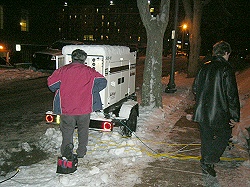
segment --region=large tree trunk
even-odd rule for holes
[[[147,46],[146,57],[145,61],[143,78],[142,93],[142,101],[141,105],[144,106],[158,107],[162,107],[162,86],[161,82],[162,74],[162,59],[163,39],[166,28],[169,20],[169,16],[170,0],[161,0],[160,9],[159,13],[156,17],[152,17],[149,9],[148,0],[137,0],[137,4],[140,14],[143,23],[146,29],[147,35]]]
[[[188,77],[194,77],[196,74],[198,70],[199,64],[199,57],[201,45],[200,28],[202,12],[202,4],[200,0],[194,0],[193,16],[192,29],[190,35],[190,51],[189,55],[188,72]]]
[[[194,77],[196,74],[198,70],[199,66],[199,59],[201,44],[201,40],[200,31],[202,12],[203,6],[204,6],[210,2],[212,0],[182,0],[184,7],[186,18],[187,24],[188,22],[189,36],[189,40],[190,44],[188,68],[188,77]]]
[[[162,32],[156,29],[149,29],[147,33],[147,46],[146,57],[145,61],[143,78],[142,93],[142,105],[145,106],[162,107],[162,86],[161,82],[162,76],[162,59],[163,39]]]

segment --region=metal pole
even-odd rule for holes
[[[176,55],[176,50],[177,36],[176,29],[177,31],[178,14],[179,3],[178,0],[175,0],[175,15],[174,26],[174,30],[172,32],[172,37],[173,41],[172,48],[172,58],[171,69],[169,82],[166,89],[165,90],[166,93],[173,93],[177,91],[176,87],[174,86],[176,86],[174,80],[174,75],[175,71],[174,70]]]
[[[184,49],[184,38],[185,30],[183,28],[182,33],[182,39],[181,43],[182,41],[181,45],[182,43],[182,49],[181,47],[183,53],[184,51],[183,47]]]

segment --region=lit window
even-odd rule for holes
[[[141,38],[139,35],[138,40],[139,43],[141,39]]]
[[[107,22],[107,26],[109,26],[109,22]]]
[[[102,15],[102,19],[103,21],[105,16],[103,15]]]
[[[26,10],[22,10],[21,15],[20,25],[21,27],[21,31],[29,31],[29,19],[28,12]]]
[[[97,14],[99,11],[98,7],[96,10]]]
[[[150,8],[150,13],[153,13],[154,12],[154,8]]]
[[[84,40],[88,40],[91,41],[89,40],[93,41],[94,39],[93,35],[84,35]]]
[[[22,19],[20,23],[21,29],[21,31],[28,31],[28,26],[27,21]]]

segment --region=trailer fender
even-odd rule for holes
[[[123,118],[128,119],[130,115],[132,108],[134,108],[135,106],[137,113],[137,117],[139,113],[138,108],[138,102],[133,100],[129,100],[129,101],[124,102],[121,107],[119,113],[119,118]]]

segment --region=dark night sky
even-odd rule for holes
[[[43,6],[52,5],[63,5],[65,1],[66,3],[67,1],[68,5],[73,5],[77,4],[82,5],[96,5],[101,4],[106,5],[104,4],[109,4],[110,0],[10,0],[7,2],[5,3],[12,4],[22,4],[26,6],[29,5],[27,6],[39,5]],[[113,0],[115,4],[116,3],[135,3],[136,5],[136,0]],[[153,0],[156,1],[160,1],[158,0]]]
[[[211,45],[213,44],[205,41],[209,38],[211,42],[222,40],[228,41],[234,49],[248,47],[249,49],[250,39],[250,6],[249,0],[225,0],[225,3],[221,4],[217,3],[218,1],[213,0],[212,3],[208,4],[203,10],[202,24],[201,31],[202,35],[203,45]]]
[[[250,5],[249,0],[212,0],[209,4],[204,7],[203,11],[201,31],[202,37],[202,45],[206,45],[211,46],[215,42],[222,39],[227,41],[235,47],[239,47],[248,45],[249,48],[250,40]],[[27,7],[40,6],[46,6],[46,10],[50,5],[56,5],[60,4],[63,5],[65,1],[69,4],[67,5],[74,4],[84,5],[89,4],[100,4],[100,2],[104,4],[109,4],[109,0],[47,0],[9,0],[8,3],[10,5],[16,5],[14,4],[22,5],[27,8]],[[136,0],[112,0],[117,4],[121,2],[124,3],[132,3],[136,4]],[[182,0],[179,0],[181,7],[182,5]],[[161,0],[152,0],[152,2],[155,1],[159,2]],[[222,1],[225,3],[218,3]]]

